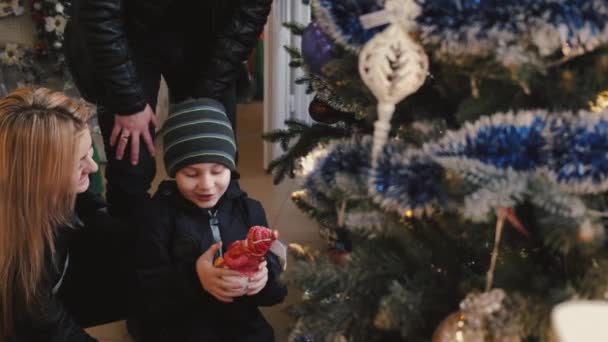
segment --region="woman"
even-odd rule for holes
[[[98,310],[94,307],[85,308],[91,302],[87,298],[105,297],[98,289],[105,288],[111,297],[117,287],[102,280],[111,277],[114,284],[126,279],[127,271],[102,265],[115,262],[92,256],[104,242],[94,238],[103,237],[110,241],[116,240],[115,231],[122,229],[121,225],[102,214],[102,205],[85,192],[89,185],[89,175],[99,169],[93,160],[92,139],[86,123],[93,112],[85,103],[73,100],[61,93],[43,88],[22,88],[0,100],[0,280],[0,341],[96,341],[81,328],[86,323],[100,323],[100,319],[85,316]],[[121,241],[112,242],[122,246],[128,234],[122,234]],[[107,313],[106,308],[100,308],[103,314]],[[114,274],[107,274],[108,270],[113,270]],[[105,244],[104,249],[113,247]],[[100,241],[96,245],[90,241]],[[88,225],[95,222],[95,227]]]

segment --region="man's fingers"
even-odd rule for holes
[[[117,143],[116,154],[116,159],[121,160],[123,159],[124,153],[125,150],[130,137],[130,133],[125,129],[123,129],[120,134],[120,136]]]
[[[150,134],[149,130],[144,130],[142,133],[142,137],[148,149],[148,150],[152,156],[155,156],[155,146],[152,138]]]
[[[151,122],[152,124],[155,128],[158,127],[158,119],[156,115],[154,114],[152,114],[151,118]]]
[[[137,165],[137,164],[139,160],[140,139],[139,132],[133,132],[130,138],[131,142],[131,161],[132,165]]]
[[[115,124],[112,130],[110,138],[110,144],[112,147],[116,145],[116,141],[121,131],[121,127]]]

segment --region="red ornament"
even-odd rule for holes
[[[261,226],[255,226],[250,228],[246,239],[233,242],[228,249],[222,258],[218,258],[215,262],[215,267],[226,267],[230,269],[236,270],[247,275],[251,275],[257,272],[260,263],[264,261],[265,256],[274,241],[278,239],[278,231]]]
[[[330,259],[333,263],[338,265],[341,266],[345,266],[350,260],[351,253],[349,251],[338,249],[331,249],[328,251],[328,255]]]
[[[329,124],[333,124],[352,116],[352,113],[344,112],[335,109],[330,106],[326,103],[315,97],[309,105],[309,114],[313,120],[322,123]]]

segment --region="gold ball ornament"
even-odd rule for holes
[[[469,327],[466,321],[466,317],[460,310],[447,316],[441,323],[435,331],[433,335],[432,342],[485,342],[486,332]]]
[[[491,336],[485,330],[472,327],[467,323],[466,316],[462,311],[458,311],[451,314],[444,319],[435,331],[433,335],[432,342],[521,342],[521,338],[517,335],[503,336]]]
[[[450,314],[438,327],[433,337],[433,342],[520,342],[521,340],[517,331],[511,331],[513,330],[505,316],[511,314],[505,306],[507,298],[503,289],[493,289],[484,293],[471,292],[460,302],[460,311]]]

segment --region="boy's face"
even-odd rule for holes
[[[209,163],[200,163],[181,168],[176,174],[176,180],[178,189],[185,198],[192,202],[200,208],[210,208],[214,207],[222,196],[226,191],[229,185],[231,177],[231,170],[221,164]]]

